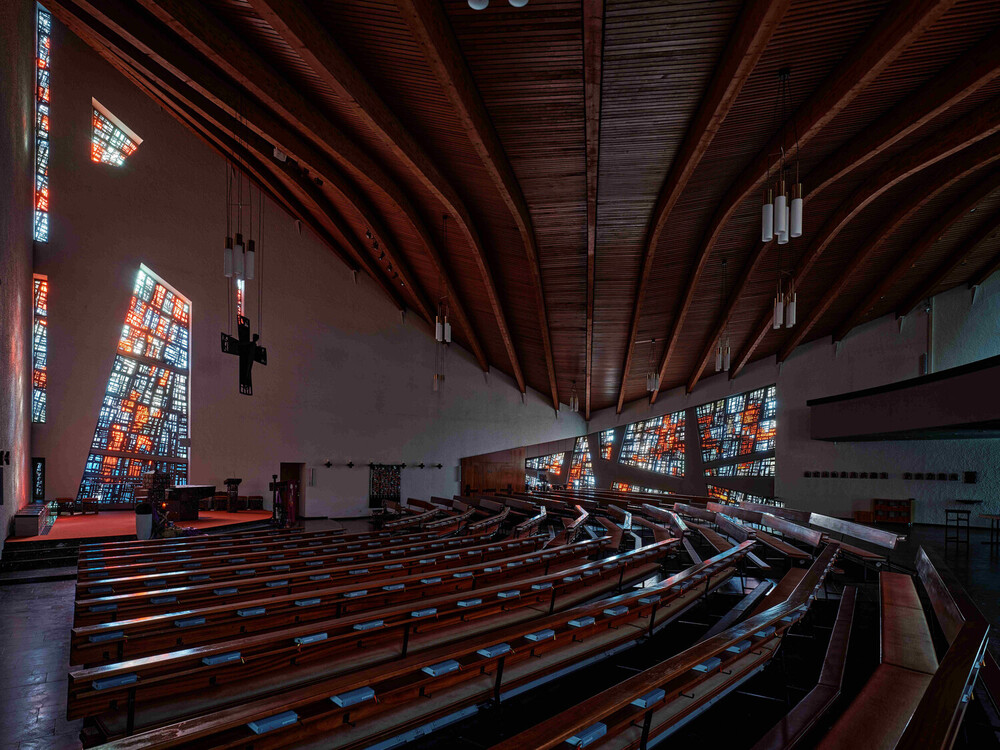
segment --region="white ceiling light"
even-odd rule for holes
[[[471,9],[476,10],[484,10],[489,4],[489,0],[468,0],[468,4]]]
[[[528,4],[528,0],[509,0],[510,5],[516,8],[520,8],[525,6]]]

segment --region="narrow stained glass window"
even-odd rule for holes
[[[32,423],[44,423],[46,419],[47,403],[47,312],[48,282],[47,277],[35,274],[33,280],[33,321],[32,356]]]
[[[36,55],[37,59],[35,101],[35,178],[34,240],[47,243],[49,231],[49,189],[48,178],[49,142],[50,57],[51,43],[51,15],[44,9],[38,6],[36,20]]]
[[[612,489],[617,491],[667,495],[674,494],[667,491],[644,487],[619,481],[612,484]]]
[[[607,460],[611,459],[614,440],[614,428],[606,430],[599,433],[600,445],[600,454],[603,459]]]
[[[697,412],[702,448],[702,456],[705,463],[727,459],[732,459],[773,450],[776,430],[776,387],[772,385],[750,392],[738,394],[697,407]]]
[[[103,163],[115,166],[122,166],[126,160],[138,147],[142,143],[141,139],[108,110],[95,99],[92,99],[93,113],[92,147],[91,158],[96,163]]]
[[[628,425],[623,439],[619,462],[658,473],[673,476],[683,476],[685,469],[685,411],[680,411]]]
[[[526,475],[526,488],[530,490],[533,489],[544,489],[547,483],[541,476],[541,472],[549,472],[556,474],[561,473],[565,454],[561,453],[558,453],[526,459],[525,463]]]
[[[187,482],[189,456],[188,437],[190,302],[145,267],[141,266],[117,347],[111,373],[78,493],[78,498],[95,498],[102,502],[125,503],[132,501],[143,472],[155,469],[169,474],[171,484],[183,484]]]
[[[595,487],[595,481],[592,469],[592,461],[587,437],[583,436],[576,439],[567,485],[577,489],[585,487]]]

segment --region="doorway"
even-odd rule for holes
[[[296,514],[299,519],[305,517],[306,471],[306,467],[305,463],[281,462],[279,470],[279,481],[283,482],[290,481],[297,482],[298,491],[296,501]]]

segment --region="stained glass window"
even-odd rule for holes
[[[611,459],[614,440],[614,428],[599,432],[600,446],[600,454],[603,459],[607,460]]]
[[[614,490],[624,492],[634,492],[656,494],[670,495],[671,493],[667,491],[644,487],[619,481],[614,483],[611,488]]]
[[[685,467],[685,414],[683,410],[673,413],[628,425],[623,439],[619,462],[663,474],[674,476],[683,476]]]
[[[48,183],[49,137],[50,69],[51,34],[51,14],[44,9],[38,6],[36,20],[36,38],[37,60],[35,100],[35,183],[34,240],[41,242],[48,242],[49,224],[49,187]]]
[[[237,279],[236,284],[236,291],[237,313],[238,316],[245,316],[245,283],[244,279]]]
[[[546,482],[535,474],[530,473],[526,473],[525,480],[526,489],[530,491],[541,490],[546,489]]]
[[[706,463],[727,459],[734,459],[744,456],[774,450],[776,426],[776,387],[772,385],[754,391],[731,396],[727,398],[699,406],[697,412],[702,448],[702,458]]]
[[[92,161],[117,166],[122,166],[127,158],[136,150],[143,140],[136,135],[116,117],[96,100],[92,98],[93,112],[92,149]]]
[[[47,361],[47,307],[48,285],[47,277],[36,274],[33,279],[33,326],[32,349],[32,422],[37,423],[44,423],[46,419]]]
[[[705,476],[736,477],[761,476],[775,476],[775,460],[773,456],[753,461],[730,464],[705,469]]]
[[[567,485],[574,488],[595,487],[595,481],[592,469],[592,463],[588,440],[585,435],[576,439]]]
[[[557,453],[526,459],[525,463],[526,469],[533,470],[543,470],[557,474],[561,473],[565,454],[563,453]]]
[[[78,498],[95,498],[103,502],[126,503],[132,501],[143,472],[155,469],[169,474],[171,484],[187,483],[189,453],[187,445],[188,434],[190,302],[145,267],[141,266],[117,347],[111,373],[78,493]]]
[[[716,499],[724,503],[735,505],[743,501],[772,505],[776,507],[784,507],[785,504],[772,498],[763,497],[739,491],[712,485],[707,485],[709,497]]]

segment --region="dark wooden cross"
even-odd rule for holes
[[[238,316],[238,339],[222,332],[221,336],[222,352],[239,356],[239,367],[240,393],[246,395],[252,395],[252,383],[251,372],[254,361],[267,366],[267,353],[265,348],[257,345],[259,334],[250,335],[250,320],[243,316]]]

